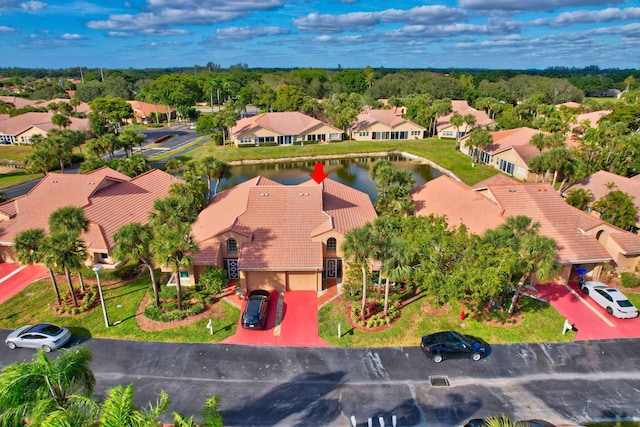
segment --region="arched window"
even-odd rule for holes
[[[326,245],[327,247],[327,251],[336,251],[337,246],[336,239],[334,238],[329,238],[327,241]]]
[[[227,240],[227,249],[228,253],[237,253],[237,243],[235,239],[231,238]]]

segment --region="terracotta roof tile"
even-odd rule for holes
[[[57,127],[51,123],[51,119],[55,113],[49,112],[29,112],[0,121],[0,133],[7,135],[17,135],[33,127],[37,128],[45,132]],[[71,122],[68,129],[77,130],[89,130],[88,119],[83,119],[72,117],[70,117]]]
[[[435,129],[440,130],[450,126],[450,120],[453,115],[457,113],[463,116],[470,114],[474,116],[476,120],[475,126],[485,126],[494,123],[494,122],[484,111],[478,110],[468,105],[467,101],[463,100],[452,100],[452,111],[453,112],[439,118]]]
[[[325,125],[323,122],[299,112],[271,112],[249,117],[238,120],[235,126],[231,128],[231,133],[237,137],[256,128],[264,128],[281,135],[299,135],[310,131],[311,129]],[[336,128],[337,133],[342,131]]]
[[[13,218],[1,221],[0,240],[3,244],[11,244],[16,234],[29,228],[43,228],[48,231],[48,220],[51,213],[60,207],[71,206],[83,208],[87,219],[91,222],[89,231],[82,236],[90,249],[99,249],[108,250],[112,244],[111,236],[121,226],[134,220],[145,224],[155,199],[165,197],[168,193],[170,184],[179,180],[161,170],[153,170],[132,179],[110,168],[102,168],[87,174],[48,174],[27,194],[0,204],[0,211],[14,214]]]
[[[524,127],[504,131],[490,132],[493,139],[493,144],[485,149],[487,153],[495,155],[512,148],[527,164],[531,158],[540,154],[539,150],[533,145],[529,143],[533,135],[544,132],[534,129]]]
[[[633,233],[625,232],[618,233],[613,233],[609,236],[620,246],[626,255],[633,254],[640,254],[640,236]]]
[[[372,204],[366,194],[328,179],[320,185],[311,180],[296,186],[286,186],[262,177],[257,177],[218,194],[206,209],[202,211],[192,228],[192,233],[198,242],[212,239],[217,235],[230,231],[250,237],[252,241],[241,244],[239,255],[239,267],[246,270],[311,269],[322,268],[322,244],[311,239],[320,232],[334,230],[344,233],[351,227],[360,226],[376,217]]]
[[[486,230],[496,228],[504,222],[501,207],[482,195],[472,191],[470,187],[447,176],[443,175],[413,189],[412,195],[416,205],[416,214],[427,216],[432,214],[436,216],[446,216],[449,225],[457,227],[464,223],[470,232],[478,235],[483,234]]]
[[[398,115],[392,110],[378,109],[367,109],[367,110],[359,114],[355,123],[352,123],[351,130],[356,131],[360,129],[368,127],[376,123],[380,123],[385,125],[392,129],[410,121]],[[414,125],[423,129],[422,127],[414,123]]]

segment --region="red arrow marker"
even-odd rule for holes
[[[328,177],[328,174],[325,174],[323,170],[323,164],[321,163],[315,163],[314,166],[314,173],[308,175],[312,178],[319,184],[326,178]]]

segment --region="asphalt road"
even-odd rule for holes
[[[151,157],[171,151],[173,153],[171,157],[178,156],[194,149],[196,146],[186,149],[182,148],[202,135],[197,134],[185,124],[179,124],[169,128],[151,129],[140,132],[145,135],[142,151],[147,157]],[[41,180],[37,179],[0,190],[6,199],[11,199],[27,193]],[[170,134],[173,136],[155,145],[152,141],[165,134]],[[77,173],[79,168],[75,166],[71,168],[65,168],[65,173]],[[115,157],[124,157],[125,153],[120,149],[115,153]],[[137,145],[133,150],[134,154],[140,152],[140,148]]]
[[[640,420],[640,339],[529,344],[493,345],[488,357],[478,362],[467,360],[449,360],[436,364],[425,358],[418,347],[356,349],[328,348],[261,347],[208,344],[159,343],[89,339],[85,344],[94,352],[92,367],[97,379],[97,394],[116,384],[135,384],[138,404],[147,405],[161,388],[170,394],[172,411],[179,411],[189,415],[199,413],[206,398],[214,394],[220,395],[220,408],[228,426],[351,426],[350,417],[355,415],[358,426],[367,426],[367,418],[383,417],[388,427],[394,414],[399,426],[460,426],[469,419],[504,413],[519,419],[543,419],[558,424],[572,425],[594,421],[622,419]],[[10,350],[4,346],[0,351],[0,366],[32,357],[34,351],[25,349]],[[0,337],[3,341],[8,331],[0,331]],[[437,385],[445,379],[449,385]]]

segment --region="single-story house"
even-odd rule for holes
[[[113,244],[113,235],[121,226],[131,222],[147,223],[155,200],[163,198],[169,194],[170,185],[180,180],[163,171],[155,169],[131,178],[106,166],[86,174],[49,173],[28,193],[0,204],[0,260],[4,262],[17,262],[12,247],[15,236],[26,229],[41,228],[48,232],[48,220],[51,213],[60,208],[70,206],[82,208],[90,224],[88,231],[80,236],[86,244],[88,253],[87,265],[101,264],[107,268],[114,268],[116,263],[111,256]]]
[[[30,140],[32,136],[37,135],[45,136],[50,129],[59,128],[51,122],[54,112],[29,112],[20,115],[0,120],[0,144],[10,145],[11,144],[15,145],[30,144]],[[70,117],[70,124],[66,129],[89,131],[89,119]]]
[[[241,290],[248,291],[260,288],[279,291],[300,290],[322,291],[326,279],[339,279],[343,273],[343,256],[341,248],[345,233],[375,219],[376,214],[369,196],[364,193],[330,179],[325,179],[319,184],[312,180],[296,185],[284,185],[259,176],[217,194],[210,203],[199,215],[192,227],[192,235],[200,248],[200,252],[193,255],[193,266],[180,274],[186,284],[196,283],[200,274],[209,266],[218,266],[226,269],[229,279],[237,279]]]
[[[473,127],[482,127],[491,125],[495,123],[484,111],[478,110],[468,105],[467,100],[452,100],[452,112],[439,118],[436,124],[436,129],[438,138],[449,138],[458,139],[463,137],[469,133]],[[458,128],[450,123],[451,117],[456,113],[464,117],[469,114],[475,117],[476,122],[472,127],[468,123],[464,123]]]
[[[349,130],[351,139],[358,141],[387,140],[397,140],[420,139],[424,137],[425,128],[402,117],[396,114],[394,110],[386,109],[367,109],[359,114],[357,120],[351,126]]]
[[[486,230],[495,228],[501,224],[509,217],[524,215],[539,223],[541,234],[554,239],[557,243],[558,261],[563,267],[559,280],[567,282],[571,274],[577,267],[584,268],[593,279],[597,280],[605,263],[611,263],[618,272],[634,271],[640,260],[640,236],[627,232],[567,204],[559,193],[548,183],[520,183],[514,180],[491,178],[472,187],[443,175],[413,189],[412,193],[416,206],[416,214],[446,216],[451,226],[458,226],[463,223],[471,233],[482,235]]]
[[[49,105],[53,103],[58,103],[62,102],[69,103],[72,101],[66,98],[56,98],[48,100],[34,100],[26,99],[21,97],[13,96],[0,96],[0,101],[1,101],[13,104],[16,109],[23,108],[27,106],[31,106],[37,108],[48,108]],[[74,108],[74,111],[86,115],[90,111],[90,107],[88,103],[82,102]]]
[[[167,112],[170,110],[165,105],[153,104],[135,100],[131,100],[127,102],[131,105],[135,119],[138,121],[147,124],[156,122],[155,116],[159,116],[159,121],[167,121]],[[171,110],[171,119],[175,118],[175,111]]]
[[[610,191],[619,190],[630,195],[633,199],[635,207],[640,213],[640,176],[629,178],[625,177],[606,171],[599,171],[571,185],[563,192],[563,196],[567,196],[568,192],[572,189],[585,189],[592,193],[594,201],[606,196]],[[640,214],[636,215],[636,228],[640,229]],[[599,216],[596,210],[590,210],[592,214]],[[613,184],[613,188],[610,189],[610,184]]]
[[[238,146],[255,145],[253,146],[292,145],[302,144],[306,141],[317,143],[343,139],[343,131],[299,112],[268,112],[257,115],[240,119],[230,130],[232,141]]]
[[[528,181],[532,181],[536,179],[536,174],[529,171],[529,161],[534,157],[540,154],[539,150],[535,146],[530,143],[531,138],[536,134],[544,132],[531,128],[524,127],[509,130],[490,132],[493,142],[490,146],[481,148],[470,148],[466,145],[469,135],[461,140],[459,151],[472,157],[475,150],[479,151],[477,158],[480,162],[491,166],[509,175],[521,180]]]

